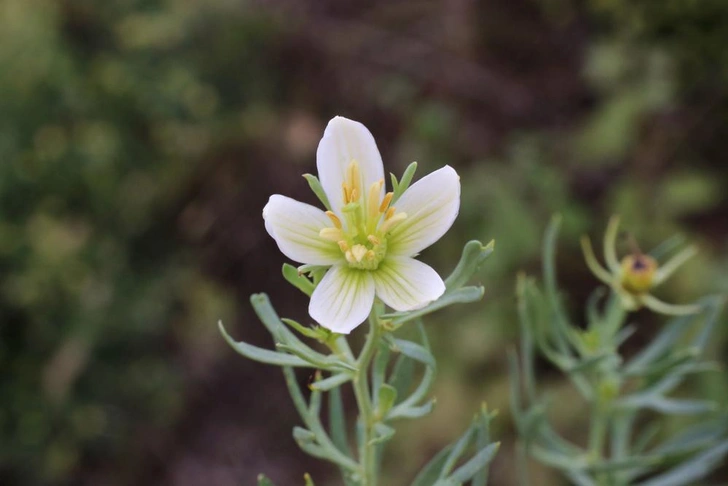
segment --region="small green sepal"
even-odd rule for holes
[[[331,211],[331,206],[327,196],[318,178],[311,174],[304,174],[303,176],[308,183],[311,189],[321,202],[327,210]]]

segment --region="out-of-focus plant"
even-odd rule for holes
[[[427,397],[435,377],[436,365],[421,318],[448,305],[478,301],[485,291],[480,287],[465,285],[494,248],[474,240],[465,245],[461,259],[453,272],[444,282],[432,268],[412,257],[436,241],[449,229],[458,212],[460,201],[459,175],[447,166],[410,185],[417,165],[412,163],[399,180],[392,174],[392,192],[385,193],[381,158],[372,136],[363,125],[338,116],[330,122],[319,145],[317,156],[319,175],[305,177],[327,211],[274,194],[263,212],[266,228],[286,256],[305,265],[297,268],[287,264],[282,268],[285,279],[310,297],[309,314],[321,325],[311,328],[292,320],[279,318],[265,294],[252,295],[251,301],[260,319],[276,341],[276,352],[232,340],[220,323],[222,335],[237,352],[250,359],[282,367],[288,389],[305,426],[293,429],[293,437],[304,452],[337,465],[347,486],[375,486],[380,483],[383,448],[393,436],[397,420],[419,418],[432,412],[436,400]],[[470,426],[458,440],[438,453],[415,477],[412,486],[445,486],[466,483],[484,486],[488,478],[487,467],[500,446],[489,439],[491,414],[483,405]],[[351,383],[358,411],[354,437],[350,442],[342,398],[342,386]],[[361,349],[355,354],[346,335],[368,318],[369,331]],[[315,368],[308,398],[301,390],[292,367]],[[418,335],[413,339],[398,337],[396,330],[414,325]],[[301,340],[296,334],[319,342],[327,350],[323,353]],[[323,396],[327,395],[328,425],[322,418]],[[258,485],[271,485],[270,479],[260,475]],[[418,381],[415,366],[424,367]],[[473,448],[473,454],[466,460],[461,459]],[[314,484],[307,475],[305,484]]]
[[[183,347],[194,341],[188,337],[216,331],[201,326],[200,314],[229,314],[232,307],[219,287],[196,271],[195,257],[179,236],[179,213],[189,195],[202,155],[222,138],[220,101],[260,83],[253,73],[257,52],[244,50],[249,43],[222,39],[223,31],[246,32],[246,36],[266,35],[266,29],[241,28],[241,17],[230,17],[230,27],[205,34],[205,42],[233,45],[250,70],[249,80],[237,79],[228,92],[214,83],[234,80],[224,72],[231,64],[229,56],[193,40],[202,35],[203,18],[225,17],[205,8],[190,8],[177,2],[148,13],[139,2],[69,2],[6,0],[0,8],[0,72],[0,134],[0,367],[3,371],[0,383],[0,484],[60,484],[89,470],[89,465],[116,462],[131,478],[143,464],[137,447],[130,447],[141,429],[169,430],[184,409],[181,371],[169,356],[177,342]],[[224,104],[233,112],[235,103]]]
[[[575,325],[567,314],[557,284],[554,264],[559,220],[554,220],[547,230],[543,252],[544,290],[524,275],[519,279],[517,291],[521,332],[521,350],[520,361],[514,353],[510,358],[512,382],[512,407],[521,441],[519,445],[525,484],[529,483],[525,459],[527,455],[564,473],[575,485],[622,485],[665,486],[691,485],[710,473],[728,453],[728,413],[711,400],[679,398],[672,393],[692,375],[718,370],[717,364],[705,359],[704,351],[714,332],[724,300],[720,297],[705,297],[692,308],[681,308],[650,306],[653,311],[680,315],[673,317],[647,345],[632,357],[625,357],[619,348],[636,330],[636,326],[627,322],[629,312],[635,309],[633,298],[625,299],[624,292],[647,291],[652,285],[633,287],[635,282],[644,282],[641,268],[635,270],[630,259],[625,267],[617,262],[613,248],[618,222],[612,219],[605,240],[607,259],[618,279],[611,278],[603,268],[590,265],[599,278],[611,286],[608,297],[604,288],[597,288],[590,297],[586,311],[586,326]],[[567,376],[589,407],[590,422],[587,444],[580,446],[562,437],[548,422],[548,409],[558,405],[559,397],[540,393],[535,363],[539,354]],[[661,431],[666,416],[690,416],[696,419],[678,432],[667,434]],[[643,258],[655,259],[676,245],[673,239]],[[588,261],[594,258],[589,246],[585,245]],[[669,264],[662,269],[667,274],[672,273]]]

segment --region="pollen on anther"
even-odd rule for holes
[[[383,213],[388,210],[387,209],[391,201],[393,196],[393,192],[390,192],[386,193],[383,199],[379,208],[379,213]]]
[[[325,213],[329,218],[337,229],[342,229],[342,224],[340,219],[331,211],[326,211]]]
[[[373,245],[377,245],[381,244],[381,240],[377,237],[375,235],[371,235],[371,234],[367,236],[367,240],[373,244]]]
[[[389,207],[391,208],[387,209],[385,216],[385,220],[389,220],[390,219],[394,216],[396,208],[394,207]]]
[[[367,260],[371,261],[374,260],[375,256],[376,256],[374,251],[372,250],[368,250],[365,256]]]
[[[350,202],[350,197],[349,188],[348,184],[345,182],[343,183],[342,184],[342,189],[344,204],[346,204]]]
[[[341,240],[337,242],[337,243],[342,252],[346,253],[347,252],[349,251],[349,247],[346,241],[345,240]]]

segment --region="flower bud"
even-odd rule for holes
[[[621,282],[624,289],[633,294],[637,295],[646,293],[652,288],[654,279],[658,266],[657,261],[649,255],[639,254],[633,254],[623,258],[621,262]]]

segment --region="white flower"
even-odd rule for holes
[[[310,297],[309,314],[321,325],[337,333],[348,333],[364,321],[371,310],[376,295],[388,306],[398,311],[415,310],[440,297],[445,291],[443,280],[431,267],[414,259],[419,252],[439,239],[451,226],[459,212],[460,188],[459,177],[453,168],[446,166],[426,176],[407,189],[393,205],[393,192],[385,193],[382,159],[372,135],[363,124],[341,117],[335,117],[329,122],[317,151],[317,166],[319,178],[332,210],[325,211],[281,195],[272,195],[263,211],[266,229],[285,256],[302,264],[330,266]]]

